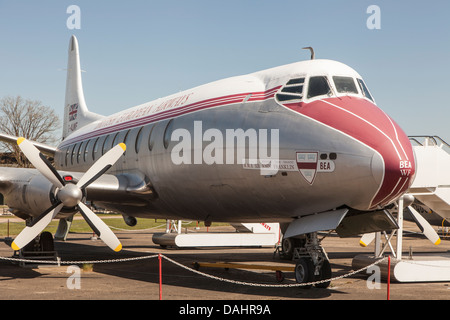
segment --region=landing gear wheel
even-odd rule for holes
[[[54,251],[54,243],[52,234],[49,232],[43,232],[40,236],[39,243],[40,247],[40,251],[51,252],[49,251]]]
[[[281,256],[283,260],[292,260],[293,256],[294,246],[293,239],[289,238],[285,239],[283,239],[281,245]]]
[[[284,260],[292,260],[294,256],[294,251],[296,247],[301,247],[303,244],[304,240],[296,238],[283,238],[281,244],[281,252],[280,257]]]
[[[55,250],[54,247],[54,243],[52,234],[49,232],[42,232],[39,236],[34,239],[29,243],[22,249],[22,252],[34,253],[40,255],[39,252],[51,252]]]
[[[38,239],[34,239],[29,243],[23,248],[22,247],[22,252],[36,252],[40,251],[40,246],[37,240]]]
[[[322,264],[322,266],[320,270],[320,274],[317,276],[316,277],[316,281],[324,280],[329,279],[331,278],[332,274],[331,266],[329,260],[324,260]],[[321,283],[314,285],[318,288],[328,288],[331,282],[332,281],[328,281],[326,282]]]
[[[309,258],[303,257],[298,259],[295,268],[295,274],[296,282],[300,284],[305,283],[312,282],[314,278],[314,266],[312,260]],[[311,285],[306,285],[308,286],[304,286],[301,288],[311,288]]]

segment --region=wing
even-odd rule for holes
[[[56,152],[56,147],[53,147],[42,143],[31,141],[30,141],[39,151],[49,156],[54,157],[54,156]],[[18,139],[19,137],[14,136],[3,133],[0,133],[0,141],[7,143],[13,144],[14,145]]]

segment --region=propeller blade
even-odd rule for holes
[[[109,169],[122,155],[126,151],[126,146],[124,143],[120,143],[110,150],[105,154],[91,167],[89,169],[78,182],[77,185],[81,190],[85,188],[97,179]]]
[[[438,235],[431,225],[426,221],[427,220],[421,216],[413,207],[409,206],[407,208],[413,219],[416,223],[425,236],[435,245],[439,245],[441,241],[440,237]]]
[[[122,245],[119,240],[109,227],[93,212],[83,203],[81,201],[78,205],[80,210],[80,212],[86,221],[92,229],[102,240],[107,245],[113,250],[117,252],[121,251]]]
[[[64,181],[59,174],[45,156],[41,154],[37,148],[29,141],[22,137],[17,140],[17,143],[22,152],[23,152],[29,161],[33,164],[35,168],[51,182],[57,187],[61,189],[65,185]]]
[[[367,233],[362,236],[360,240],[360,244],[362,247],[366,247],[375,239],[376,233]]]
[[[14,240],[11,245],[12,249],[16,251],[20,250],[24,247],[36,237],[45,229],[55,216],[56,216],[63,206],[62,202],[58,202],[46,211],[40,215],[37,219],[35,219],[31,225],[26,227]]]

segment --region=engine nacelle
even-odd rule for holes
[[[5,202],[9,207],[11,209],[12,213],[24,219],[31,217],[36,217],[38,216],[50,208],[55,202],[55,196],[54,196],[56,189],[51,182],[49,182],[46,178],[39,174],[29,175],[27,177],[23,177],[13,181],[8,190],[3,192]]]

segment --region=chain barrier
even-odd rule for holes
[[[251,283],[233,280],[226,279],[204,273],[181,264],[163,255],[162,256],[163,258],[176,265],[194,273],[216,280],[240,285],[260,287],[269,287],[273,288],[280,287],[293,287],[310,286],[333,281],[348,277],[363,271],[373,266],[378,264],[387,259],[386,257],[382,258],[383,259],[378,260],[371,264],[362,268],[343,275],[328,279],[325,279],[313,282],[292,284],[265,284]]]
[[[214,280],[240,285],[258,287],[282,288],[285,287],[296,287],[316,285],[323,283],[334,281],[354,275],[380,263],[387,259],[387,256],[369,265],[346,274],[328,279],[325,279],[313,282],[290,284],[268,284],[252,283],[222,278],[202,272],[186,266],[162,254],[156,254],[154,255],[128,258],[104,260],[73,261],[58,261],[36,260],[16,258],[0,257],[0,260],[15,262],[20,262],[42,264],[74,265],[81,264],[98,264],[117,263],[142,260],[156,258],[160,256],[166,260],[186,270],[194,273]]]

